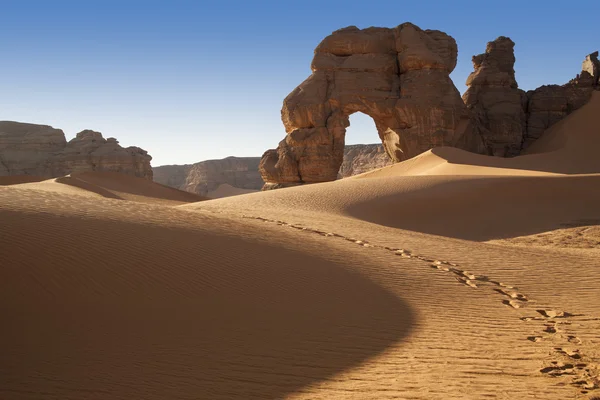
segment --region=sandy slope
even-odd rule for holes
[[[157,204],[175,205],[206,200],[204,197],[176,189],[144,179],[113,172],[83,172],[62,177],[14,185],[19,188],[53,192],[74,195],[99,198],[107,198]]]
[[[58,398],[143,399],[482,399],[587,399],[600,391],[600,284],[600,258],[593,252],[563,250],[558,247],[512,246],[507,240],[600,219],[600,170],[597,160],[571,146],[571,136],[587,134],[589,147],[598,145],[589,119],[598,103],[597,95],[594,102],[570,116],[550,144],[537,147],[538,154],[502,161],[439,148],[412,161],[341,181],[244,195],[172,207],[150,199],[139,182],[113,183],[111,178],[84,182],[136,201],[121,201],[85,188],[53,182],[0,187],[0,261],[0,296],[1,343],[0,399]]]
[[[258,192],[255,190],[249,189],[245,189],[234,187],[228,184],[221,184],[218,188],[212,191],[207,193],[207,198],[214,199],[239,195],[244,194]]]

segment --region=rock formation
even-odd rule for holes
[[[260,157],[228,157],[224,159],[204,161],[190,165],[169,165],[154,167],[154,181],[169,186],[182,190],[207,196],[222,188],[230,187],[234,189],[238,189],[236,193],[241,193],[245,190],[259,191],[264,184],[258,169]],[[343,161],[338,174],[338,178],[347,177],[365,172],[391,164],[392,162],[381,144],[345,145]]]
[[[547,85],[526,93],[518,88],[514,68],[514,42],[505,36],[488,43],[485,53],[473,57],[474,71],[467,80],[468,89],[461,99],[449,76],[456,64],[457,46],[453,38],[440,31],[422,30],[409,22],[394,28],[369,28],[361,30],[355,27],[340,29],[324,39],[317,47],[311,66],[313,73],[285,98],[281,114],[287,135],[275,149],[267,150],[261,158],[259,169],[267,189],[334,180],[342,160],[345,130],[349,124],[348,116],[355,112],[363,112],[373,118],[385,151],[393,162],[398,162],[437,146],[455,146],[472,152],[507,157],[517,156],[550,126],[583,105],[590,99],[592,91],[599,88],[600,63],[597,52],[586,56],[580,75],[566,85]]]
[[[588,55],[583,62],[581,74],[565,85],[545,85],[526,93],[518,88],[515,78],[514,63],[514,42],[505,36],[488,43],[485,53],[473,57],[474,72],[467,79],[468,89],[463,96],[463,100],[472,113],[473,125],[483,139],[487,154],[508,157],[518,155],[540,136],[549,127],[588,102],[594,89],[598,87],[598,77],[600,69],[597,52]]]
[[[469,114],[449,76],[457,62],[457,45],[453,38],[441,31],[423,30],[412,24],[406,23],[394,28],[369,28],[361,30],[355,27],[340,29],[324,39],[317,47],[311,66],[313,73],[285,98],[281,114],[287,135],[277,148],[264,153],[259,168],[268,188],[335,180],[343,157],[345,129],[349,124],[348,116],[356,112],[363,112],[373,118],[384,147],[391,159],[396,162],[412,157],[435,146],[449,145],[476,152],[483,152],[483,144],[480,136],[470,128]]]
[[[487,44],[486,52],[473,57],[474,72],[470,74],[466,83],[469,88],[462,97],[471,113],[479,134],[483,139],[487,154],[502,157],[519,155],[525,134],[527,121],[525,111],[527,103],[527,96],[525,92],[519,89],[515,77],[514,65],[515,61],[514,52],[514,42],[506,37],[500,37]]]
[[[381,144],[359,144],[357,145],[346,145],[344,151],[344,157],[338,174],[338,178],[343,178],[367,172],[374,169],[381,168],[385,166],[393,164],[393,162],[390,158]]]
[[[221,184],[227,184],[233,187],[243,189],[260,190],[263,184],[261,177],[258,171],[258,166],[260,159],[257,157],[228,157],[223,159],[202,161],[191,165],[172,165],[155,167],[155,181],[159,183],[174,187],[178,189],[205,196],[210,192],[215,191]]]
[[[571,113],[584,105],[590,100],[592,92],[599,89],[600,63],[598,59],[598,51],[586,56],[582,66],[582,72],[574,79],[564,85],[545,85],[527,92],[527,129],[525,133],[523,144],[523,150],[542,135],[545,130]]]
[[[112,138],[104,139],[101,133],[89,130],[85,130],[77,134],[75,138],[67,142],[62,130],[43,125],[30,124],[8,121],[0,121],[0,175],[32,175],[44,177],[56,177],[78,172],[89,171],[108,171],[119,172],[152,180],[151,158],[146,151],[137,147],[122,148],[116,139]]]
[[[185,190],[186,182],[190,169],[192,168],[192,164],[186,164],[184,165],[165,165],[151,168],[153,169],[153,180],[158,183],[175,188],[181,190]]]

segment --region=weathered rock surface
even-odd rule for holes
[[[154,181],[172,187],[194,193],[209,196],[225,186],[240,190],[234,193],[241,193],[245,190],[259,190],[265,185],[260,175],[258,165],[261,157],[229,157],[224,159],[203,161],[195,164],[187,165],[169,165],[154,167]],[[345,145],[343,161],[339,170],[338,178],[347,177],[365,172],[391,164],[392,162],[381,144]]]
[[[514,65],[515,61],[514,52],[514,42],[510,39],[502,36],[491,42],[488,42],[485,53],[473,56],[474,71],[469,76],[466,83],[469,88],[463,96],[463,100],[471,112],[478,132],[483,139],[487,154],[505,157],[519,155],[526,130],[527,119],[525,111],[527,103],[527,96],[525,92],[519,89],[515,77]]]
[[[542,135],[545,130],[588,102],[594,89],[598,88],[598,76],[600,72],[600,65],[597,52],[587,55],[582,65],[582,72],[574,79],[564,85],[545,85],[526,93],[518,88],[514,70],[514,42],[505,36],[488,43],[485,53],[473,57],[474,71],[467,80],[468,89],[463,96],[463,100],[472,113],[473,124],[484,140],[487,154],[508,157],[518,155]]]
[[[317,47],[311,66],[313,73],[285,98],[281,114],[287,135],[277,148],[264,153],[259,166],[261,174],[266,183],[265,188],[335,180],[343,157],[345,130],[349,125],[349,115],[355,112],[363,112],[373,118],[385,150],[392,160],[397,162],[414,156],[435,146],[449,145],[476,152],[483,152],[482,138],[471,128],[468,111],[449,77],[457,62],[457,45],[453,38],[441,31],[423,30],[412,24],[406,23],[394,28],[369,28],[361,30],[355,27],[340,29],[324,39]]]
[[[582,72],[574,79],[563,85],[545,85],[527,92],[527,128],[524,137],[522,149],[526,149],[536,140],[552,125],[587,103],[590,99],[593,91],[599,89],[600,63],[598,59],[598,51],[586,56],[582,66]]]
[[[262,179],[258,171],[259,157],[228,157],[223,159],[202,161],[191,165],[171,165],[155,167],[154,172],[155,176],[154,180],[159,183],[174,187],[178,189],[205,196],[210,192],[215,191],[220,185],[227,184],[233,187],[243,189],[260,190],[263,184]]]
[[[178,189],[183,190],[186,184],[187,177],[191,168],[192,168],[192,164],[186,164],[184,165],[165,165],[151,168],[153,169],[153,180],[158,183]]]
[[[56,177],[78,172],[91,171],[106,171],[119,172],[152,180],[151,158],[145,150],[137,147],[122,148],[115,138],[104,139],[101,133],[89,130],[85,130],[77,134],[75,138],[67,142],[63,131],[49,126],[6,121],[0,121],[0,175],[32,175],[46,177]]]
[[[381,144],[360,144],[358,145],[346,145],[344,151],[344,157],[338,174],[338,178],[343,178],[363,173],[375,169],[384,167],[393,164],[393,162]]]

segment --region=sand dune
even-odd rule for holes
[[[228,184],[221,184],[218,188],[212,191],[207,193],[207,197],[213,199],[240,195],[243,194],[258,192],[255,190],[249,189],[245,189],[234,187]]]
[[[523,235],[542,236],[555,229],[588,229],[588,237],[595,237],[595,221],[600,221],[600,168],[597,157],[589,158],[600,134],[589,119],[599,107],[597,95],[592,102],[571,115],[527,156],[502,160],[441,148],[394,166],[339,181],[178,205],[193,199],[172,189],[117,176],[91,174],[35,183],[0,187],[0,313],[1,329],[0,398],[121,399],[482,399],[586,399],[600,392],[600,259],[594,251],[565,251],[566,236],[523,246]]]
[[[206,200],[204,197],[176,189],[140,178],[113,172],[83,172],[62,177],[43,180],[32,183],[24,183],[17,186],[22,189],[28,189],[61,193],[81,196],[116,199],[150,203],[158,203],[168,205],[175,205]]]
[[[39,182],[47,179],[48,178],[28,175],[18,175],[14,176],[0,176],[0,186],[20,184],[27,183],[35,182]]]

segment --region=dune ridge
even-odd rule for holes
[[[545,246],[516,246],[510,242],[524,235],[542,235],[571,223],[571,230],[600,219],[600,169],[597,156],[600,133],[593,124],[600,98],[595,94],[591,102],[552,128],[548,141],[530,149],[532,154],[501,161],[447,148],[434,149],[410,161],[338,181],[196,202],[176,191],[132,178],[94,174],[0,187],[0,274],[0,339],[2,343],[0,398],[195,399],[398,399],[466,399],[499,398],[587,399],[600,393],[600,285],[600,258],[592,251],[564,251],[562,240]]]

